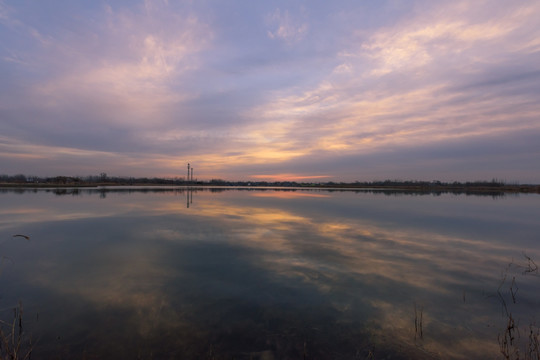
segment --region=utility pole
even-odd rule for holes
[[[188,169],[187,176],[186,180],[189,181],[190,179],[190,165],[188,162],[187,169]]]

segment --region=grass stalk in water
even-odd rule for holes
[[[33,345],[31,339],[26,340],[25,333],[23,329],[23,310],[22,303],[19,303],[18,306],[13,309],[13,318],[12,322],[0,321],[0,360],[8,359],[11,360],[20,360],[29,359],[31,356]]]

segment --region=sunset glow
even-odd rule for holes
[[[295,174],[279,174],[265,175],[261,174],[259,175],[251,175],[250,178],[251,178],[263,181],[297,181],[306,182],[319,180],[323,180],[331,176],[325,175],[321,175],[303,176]]]

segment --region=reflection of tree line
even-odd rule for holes
[[[217,190],[217,189],[194,188],[190,187],[182,188],[150,188],[101,188],[97,189],[77,188],[32,189],[17,188],[15,189],[0,189],[0,193],[14,193],[18,194],[42,192],[51,193],[57,196],[68,196],[99,195],[101,199],[105,199],[109,193],[124,194],[147,193],[167,193],[175,195],[186,195],[187,205],[188,209],[193,202],[193,193],[198,191]]]
[[[440,196],[444,194],[448,194],[472,196],[489,196],[495,198],[500,198],[509,195],[519,196],[519,192],[509,192],[493,190],[489,191],[484,190],[480,191],[475,191],[474,189],[422,190],[410,189],[394,189],[372,188],[361,189],[345,188],[282,188],[260,187],[155,187],[138,187],[128,188],[112,187],[90,188],[50,188],[46,189],[40,188],[1,188],[0,193],[14,193],[18,194],[44,192],[53,194],[59,196],[69,195],[74,196],[91,195],[98,194],[102,198],[106,198],[107,194],[112,193],[128,194],[143,193],[156,193],[182,195],[187,194],[186,196],[191,199],[188,203],[192,203],[192,196],[193,192],[201,192],[220,193],[228,191],[269,192],[288,192],[292,193],[299,192],[322,193],[351,193],[380,194],[388,196],[420,196],[424,195]]]
[[[44,192],[53,194],[59,196],[69,195],[73,196],[92,195],[98,194],[105,198],[108,193],[132,194],[139,193],[167,193],[183,195],[184,193],[196,191],[207,190],[205,189],[181,188],[154,188],[150,187],[144,188],[139,188],[62,188],[56,188],[46,189],[34,188],[30,189],[22,188],[6,188],[0,189],[0,193],[14,193],[19,194]]]

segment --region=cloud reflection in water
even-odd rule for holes
[[[529,243],[505,239],[503,235],[517,227],[534,228],[534,213],[517,221],[493,222],[493,228],[506,227],[499,239],[467,224],[481,207],[487,210],[479,217],[497,219],[513,209],[532,209],[539,200],[529,197],[496,201],[489,198],[415,197],[394,197],[346,192],[225,191],[217,193],[197,191],[190,208],[186,208],[184,193],[131,193],[127,196],[111,192],[104,200],[94,195],[78,197],[53,197],[44,193],[17,198],[10,194],[1,196],[16,209],[14,225],[2,224],[7,232],[23,229],[36,240],[24,249],[13,245],[6,248],[17,260],[2,280],[15,288],[30,309],[40,309],[42,329],[48,330],[42,352],[55,351],[53,336],[61,334],[63,350],[72,357],[82,350],[95,355],[107,348],[111,357],[137,355],[163,357],[173,354],[189,358],[213,351],[218,356],[271,356],[282,358],[302,356],[304,351],[314,357],[343,357],[377,351],[379,356],[400,353],[408,358],[437,354],[444,358],[467,358],[498,354],[497,334],[503,321],[496,293],[503,267]],[[414,303],[424,310],[424,339],[414,342]],[[519,296],[534,298],[539,288],[523,282]],[[31,222],[25,220],[25,210],[46,209]],[[421,226],[423,220],[446,222],[444,226]],[[537,247],[524,249],[534,258],[540,258]],[[459,204],[463,217],[449,211]]]

